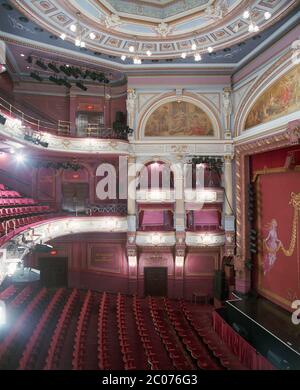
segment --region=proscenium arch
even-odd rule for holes
[[[161,137],[145,137],[144,133],[147,121],[152,113],[161,106],[167,103],[179,101],[193,104],[202,110],[208,116],[211,121],[213,128],[214,132],[214,136],[205,136],[201,137],[193,136],[187,137],[190,139],[220,139],[221,131],[220,132],[221,126],[220,119],[216,110],[208,99],[202,96],[189,93],[183,95],[177,96],[173,94],[162,95],[158,97],[155,101],[150,102],[140,115],[137,125],[137,139],[145,139],[149,140],[153,139],[161,139]],[[179,140],[188,138],[183,136],[181,137],[170,137],[163,137],[166,139]]]
[[[285,57],[281,58],[270,67],[262,76],[258,77],[256,81],[247,93],[240,105],[238,110],[234,121],[235,125],[234,128],[234,132],[236,137],[240,135],[244,132],[254,129],[259,126],[265,125],[270,122],[261,123],[251,128],[245,129],[245,126],[248,116],[259,98],[267,91],[267,89],[273,85],[289,72],[296,66],[300,66],[293,64],[289,55],[288,61],[284,61]],[[284,117],[283,116],[277,119]]]

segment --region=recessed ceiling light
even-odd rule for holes
[[[134,46],[132,45],[130,45],[129,48],[129,52],[134,52],[135,50]]]
[[[249,10],[245,10],[243,14],[243,18],[246,19],[248,19],[250,17],[250,13]]]
[[[20,54],[21,57],[25,57],[25,54],[21,53],[23,54]]]
[[[271,18],[271,13],[267,11],[264,13],[264,18],[267,20]]]
[[[181,54],[181,58],[185,59],[187,55],[185,52]]]
[[[74,24],[73,23],[70,27],[70,29],[72,32],[76,32],[77,28],[78,27]]]
[[[148,49],[146,53],[149,58],[152,54],[153,53],[149,50]]]
[[[91,32],[89,35],[90,39],[93,40],[97,37],[96,36],[94,32]]]
[[[208,49],[207,49],[209,53],[212,53],[213,51],[213,47],[208,47]]]
[[[127,57],[125,56],[127,55],[122,55],[121,58],[122,61],[125,61]]]
[[[66,39],[66,34],[64,33],[63,32],[60,36],[61,39],[64,40]]]

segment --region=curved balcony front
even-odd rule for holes
[[[57,152],[72,153],[84,153],[88,154],[93,153],[128,154],[129,146],[127,128],[121,128],[117,131],[100,125],[88,125],[86,131],[86,136],[77,136],[70,131],[71,126],[70,122],[62,121],[58,121],[54,123],[39,120],[27,115],[0,97],[0,114],[2,118],[0,122],[0,135],[22,144],[36,148]]]

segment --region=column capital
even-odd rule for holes
[[[232,154],[228,155],[224,155],[224,159],[225,163],[229,163],[229,162],[231,163],[235,156],[233,155],[235,154]]]

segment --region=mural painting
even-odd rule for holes
[[[260,96],[251,110],[246,120],[245,129],[250,128],[296,111],[300,109],[300,66],[297,66],[290,71],[271,86]]]
[[[145,136],[154,137],[160,137],[205,136],[214,136],[214,130],[211,121],[207,114],[197,106],[193,104],[185,102],[170,102],[158,107],[150,116],[146,124],[145,131]]]

